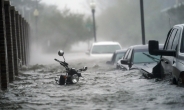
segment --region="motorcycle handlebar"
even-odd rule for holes
[[[60,63],[60,62],[62,62],[57,59],[53,59],[56,61]]]
[[[59,59],[53,59],[58,62],[62,65],[64,66],[68,66],[68,63],[61,61],[57,60]]]
[[[68,66],[68,63],[60,61],[59,60],[55,58],[54,60],[58,62],[62,65],[64,66]],[[82,68],[78,70],[81,71],[86,71],[87,69],[87,67],[85,66]]]

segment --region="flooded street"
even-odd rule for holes
[[[90,0],[0,0],[1,13],[0,22],[0,94],[0,110],[184,110],[184,18],[184,14],[182,14],[184,9],[184,0]],[[143,75],[141,71],[145,73],[154,73]],[[135,69],[140,68],[141,70]]]
[[[161,81],[157,81],[154,79],[149,80],[144,78],[141,73],[137,70],[127,71],[116,70],[113,66],[106,65],[104,60],[100,61],[96,59],[88,59],[87,61],[87,56],[80,58],[73,59],[66,54],[66,61],[68,61],[70,67],[80,68],[84,66],[88,66],[88,70],[82,73],[84,79],[81,78],[79,82],[74,85],[60,86],[55,83],[55,77],[60,74],[61,71],[64,71],[64,68],[60,66],[57,62],[54,62],[54,55],[49,61],[53,64],[31,66],[27,69],[22,70],[18,77],[16,77],[16,81],[10,85],[9,89],[0,93],[0,109],[3,110],[11,109],[18,110],[22,109],[25,110],[83,110],[89,110],[93,109],[98,110],[169,110],[184,110],[184,88],[178,87],[175,85],[171,85],[168,80]]]

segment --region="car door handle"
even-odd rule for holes
[[[167,64],[169,64],[169,62],[167,61],[163,61]]]
[[[165,59],[162,59],[160,60],[167,64],[169,64],[169,62],[164,60]]]
[[[173,65],[175,62],[176,61],[173,61]]]

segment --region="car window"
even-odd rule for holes
[[[182,30],[178,29],[175,37],[173,41],[172,48],[170,49],[175,50],[176,50],[176,46],[178,45],[179,41],[179,39],[181,31]]]
[[[174,29],[171,34],[169,40],[168,38],[168,43],[166,47],[167,50],[171,50],[171,49],[175,35],[176,35],[178,29]]]
[[[127,51],[126,51],[124,56],[123,59],[126,59],[130,50],[131,49],[127,49]]]
[[[127,59],[131,59],[131,54],[132,56],[133,49],[131,49],[128,55]]]
[[[134,65],[135,64],[140,63],[150,63],[155,62],[153,59],[145,55],[146,53],[147,54],[158,59],[160,59],[160,56],[156,56],[152,55],[149,54],[148,50],[140,50],[138,51],[134,51],[133,60]],[[145,54],[143,54],[144,52]]]
[[[174,29],[170,29],[169,33],[168,31],[166,42],[163,49],[167,49],[166,48],[168,44],[169,38],[170,40],[170,35]]]
[[[181,53],[184,53],[184,34],[182,34],[182,37],[180,50]],[[184,29],[183,32],[181,33],[184,33]]]
[[[118,45],[94,45],[92,49],[92,52],[90,53],[95,54],[106,54],[116,52],[114,51],[118,50],[122,48]]]

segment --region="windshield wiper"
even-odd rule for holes
[[[152,59],[153,61],[158,62],[161,60],[159,59],[154,57],[148,54],[143,52],[143,54]]]

